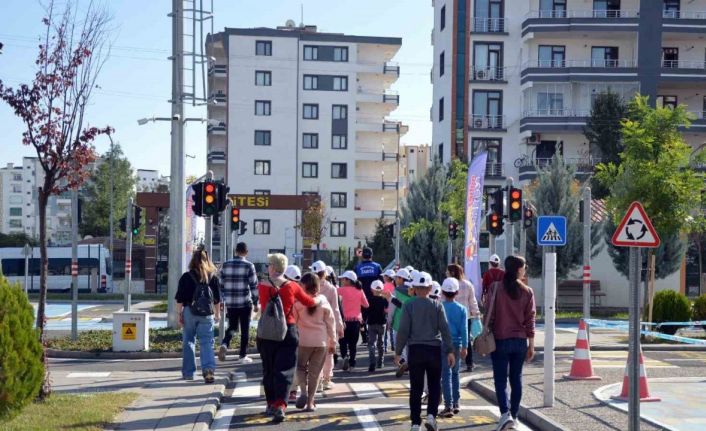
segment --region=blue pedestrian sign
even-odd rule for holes
[[[566,217],[562,216],[539,216],[537,223],[537,244],[541,246],[565,246],[567,242],[567,224]]]

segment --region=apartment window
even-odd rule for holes
[[[267,101],[257,100],[259,101],[255,101],[255,115],[258,116],[270,116],[271,114],[271,101]]]
[[[679,60],[679,48],[671,47],[662,47],[662,67],[669,68],[677,68]]]
[[[304,75],[304,79],[303,86],[304,90],[317,90],[318,88],[318,76],[314,75]]]
[[[599,18],[616,18],[620,17],[620,11],[621,7],[620,0],[594,0],[593,5],[593,11],[594,17]]]
[[[472,108],[473,116],[473,127],[478,128],[498,128],[502,127],[502,93],[498,91],[473,91],[473,104]]]
[[[333,105],[332,110],[332,118],[335,120],[342,120],[347,119],[347,105]]]
[[[319,105],[317,104],[304,104],[303,107],[303,118],[306,119],[318,119],[319,117]]]
[[[302,147],[305,149],[317,149],[319,146],[319,137],[318,133],[304,133],[303,136],[302,143]]]
[[[271,131],[260,130],[256,130],[255,133],[254,140],[254,144],[258,146],[270,146],[271,144]]]
[[[665,95],[659,95],[656,99],[656,106],[659,108],[668,108],[675,109],[678,105],[678,100],[677,96]]]
[[[332,192],[331,195],[331,202],[330,204],[332,208],[346,208],[347,206],[347,193],[341,192]]]
[[[473,138],[471,144],[471,157],[474,157],[481,152],[486,151],[488,155],[487,160],[486,175],[499,176],[503,175],[501,166],[502,160],[502,142],[500,139],[490,138]]]
[[[440,54],[439,61],[439,75],[440,77],[444,75],[445,69],[445,52],[443,52]]]
[[[678,18],[680,15],[680,0],[664,0],[663,13],[664,17],[669,18]]]
[[[333,77],[333,90],[336,91],[348,91],[348,77],[342,76],[335,76],[337,77]]]
[[[439,148],[437,156],[438,161],[443,164],[443,151],[444,145],[442,142],[440,145],[439,143]]]
[[[271,194],[271,190],[267,189],[255,189],[253,194],[259,196],[268,196]]]
[[[258,86],[271,86],[271,71],[256,71],[255,74],[255,85]]]
[[[318,163],[312,162],[303,162],[302,165],[302,177],[305,178],[318,178]]]
[[[333,51],[333,60],[336,62],[348,62],[348,47],[335,47]]]
[[[22,181],[22,175],[20,174],[13,174],[13,181]]]
[[[16,216],[21,217],[22,215],[22,208],[12,207],[9,210],[9,215],[12,216]]]
[[[566,18],[567,4],[566,0],[540,0],[540,18]]]
[[[541,93],[537,93],[537,108],[539,116],[558,116],[562,114],[563,110],[563,93],[539,92]]]
[[[256,55],[259,56],[271,56],[272,54],[272,42],[270,41],[256,41]]]
[[[15,184],[14,183],[11,187],[13,193],[21,193],[22,191],[21,185]]]
[[[9,227],[12,228],[21,228],[22,226],[22,220],[20,219],[13,219],[9,220]]]
[[[343,237],[347,236],[346,231],[346,222],[334,221],[330,223],[330,236],[333,237]]]
[[[336,179],[343,179],[347,178],[347,164],[345,163],[332,163],[331,166],[331,178]]]
[[[270,233],[270,220],[266,219],[255,219],[254,222],[254,235],[269,235]]]
[[[271,169],[271,162],[267,160],[255,160],[254,163],[254,174],[257,175],[270,175]]]
[[[566,50],[565,46],[558,46],[540,45],[538,49],[538,67],[550,68],[557,67],[565,67],[565,52]]]
[[[591,61],[592,67],[618,67],[619,51],[619,47],[592,47]]]
[[[504,32],[504,19],[503,0],[476,0],[475,5],[474,14],[473,31],[478,32]]]
[[[318,60],[318,47],[316,46],[305,46],[304,49],[304,60],[309,61],[313,61]]]
[[[440,19],[440,31],[442,31],[445,29],[446,21],[446,9],[445,5],[441,8]]]
[[[335,134],[332,137],[332,149],[347,149],[347,135]]]
[[[504,79],[502,71],[503,47],[502,43],[491,43],[483,42],[474,44],[474,55],[473,62],[474,66],[472,75],[474,80],[500,80]]]
[[[441,122],[444,120],[444,99],[443,97],[439,99],[438,110],[438,121]]]

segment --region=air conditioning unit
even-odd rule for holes
[[[474,120],[474,127],[477,128],[482,128],[483,124],[483,120],[479,118]]]
[[[533,133],[531,136],[526,139],[526,143],[529,145],[538,145],[540,142],[540,134],[536,133]]]
[[[476,79],[480,80],[484,80],[486,77],[486,71],[484,70],[478,70],[476,73]]]

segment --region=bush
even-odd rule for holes
[[[653,322],[657,323],[666,322],[676,322],[689,321],[692,315],[690,302],[686,296],[671,290],[665,290],[657,293],[654,298],[653,313]],[[658,327],[659,331],[667,334],[674,335],[681,326],[673,325]]]
[[[706,294],[699,296],[694,302],[693,307],[693,320],[698,321],[706,320]]]
[[[0,330],[0,418],[8,418],[15,415],[38,395],[44,376],[44,367],[42,359],[42,346],[39,340],[39,334],[34,325],[34,311],[22,289],[18,285],[10,285],[6,278],[0,275]]]

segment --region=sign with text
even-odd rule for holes
[[[320,195],[256,195],[234,194],[229,194],[228,197],[231,200],[233,208],[244,209],[277,210],[304,210],[317,203],[320,199]]]

